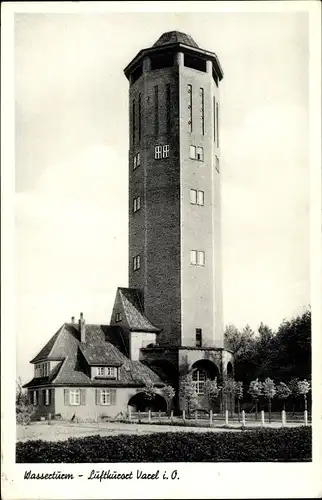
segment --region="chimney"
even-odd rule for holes
[[[73,315],[71,318],[71,323],[74,324],[75,324],[75,318]]]
[[[86,342],[86,330],[85,319],[83,318],[83,314],[81,311],[80,316],[79,322],[80,340],[82,342]]]

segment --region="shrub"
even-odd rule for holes
[[[71,438],[66,441],[54,442],[36,441],[18,442],[16,448],[16,462],[21,463],[58,463],[143,462],[211,462],[224,461],[228,462],[305,461],[311,461],[311,430],[308,426],[299,428],[265,429],[235,433],[228,432],[216,433],[211,432],[199,433],[180,432],[158,433],[147,435],[123,435],[103,437],[99,436],[93,436],[82,438]]]

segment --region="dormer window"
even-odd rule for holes
[[[44,362],[35,365],[35,378],[37,378],[48,377],[50,372],[50,362]]]
[[[122,314],[119,312],[117,312],[115,316],[115,322],[119,322],[122,321]]]
[[[96,377],[103,378],[116,379],[117,377],[117,368],[115,367],[96,367],[96,373],[94,372]]]

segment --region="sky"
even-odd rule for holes
[[[308,18],[306,13],[109,13],[103,14],[15,14],[15,240],[16,281],[15,286],[17,373],[25,383],[32,375],[30,361],[63,323],[82,312],[89,323],[109,323],[117,286],[127,286],[128,224],[128,82],[122,71],[138,51],[153,44],[164,31],[177,30],[190,34],[200,47],[216,53],[224,70],[224,78],[221,84],[221,150],[224,324],[232,323],[241,328],[247,324],[256,330],[262,320],[274,330],[282,320],[301,312],[310,303],[309,256],[308,57]]]

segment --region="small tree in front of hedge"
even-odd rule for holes
[[[236,387],[236,383],[234,379],[232,378],[227,378],[224,382],[222,386],[223,396],[224,394],[225,406],[226,411],[227,409],[227,402],[229,399],[230,403],[231,415],[232,417],[234,412],[235,399]]]
[[[183,400],[185,407],[187,407],[188,416],[190,419],[190,413],[192,409],[198,405],[198,397],[195,384],[193,380],[192,373],[189,373],[182,377],[180,385],[179,395],[181,400]]]
[[[238,417],[238,421],[240,421],[240,403],[243,398],[243,382],[239,381],[235,382],[235,395],[237,399],[237,405]]]
[[[160,391],[165,400],[167,404],[167,413],[169,413],[171,406],[171,404],[175,395],[175,391],[173,387],[170,385],[165,385]]]
[[[304,397],[305,411],[307,411],[307,395],[310,390],[310,383],[305,379],[302,381],[298,381],[298,393]]]
[[[283,409],[285,412],[285,406],[286,400],[291,394],[291,390],[284,382],[280,382],[276,387],[276,394],[277,398],[283,401]]]
[[[30,423],[32,415],[34,411],[33,405],[30,404],[28,398],[28,393],[23,390],[22,385],[20,377],[16,383],[16,422],[20,424],[27,425]]]
[[[204,393],[208,401],[209,406],[212,408],[214,403],[218,397],[219,394],[221,389],[217,382],[217,376],[215,379],[211,380],[212,379],[207,379],[204,386]]]
[[[263,387],[261,382],[257,379],[252,381],[251,382],[249,386],[248,392],[251,396],[255,404],[255,420],[257,420],[258,414],[258,401],[263,392]]]
[[[266,378],[264,382],[262,384],[263,390],[263,394],[268,400],[269,419],[269,423],[271,423],[271,405],[273,397],[276,395],[276,389],[275,384],[273,380],[269,378]]]

